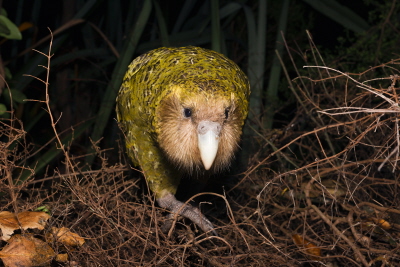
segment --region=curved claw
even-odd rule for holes
[[[176,213],[184,217],[189,219],[201,228],[205,232],[211,232],[213,235],[218,236],[214,229],[214,227],[210,221],[203,215],[199,209],[189,204],[184,203],[176,199],[174,195],[169,193],[161,198],[157,199],[158,204],[162,207],[168,209],[172,212],[169,216],[165,224],[163,225],[162,230],[164,232],[168,232],[172,226],[172,223]]]

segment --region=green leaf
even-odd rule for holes
[[[3,8],[1,8],[0,11],[0,15],[2,15],[6,17],[8,17],[8,15],[5,9]]]
[[[14,89],[10,89],[13,102],[16,103],[21,103],[27,98],[25,94],[18,90]],[[6,101],[10,104],[11,103],[10,98],[10,94],[8,90],[4,90],[3,92],[3,96]]]
[[[45,205],[41,206],[35,209],[35,211],[42,211],[46,213],[51,214],[51,212],[49,206]]]
[[[220,53],[222,52],[221,37],[220,21],[219,6],[219,1],[217,0],[212,0],[211,3],[211,15],[212,35],[212,50],[213,50]]]
[[[5,105],[1,103],[0,104],[0,115],[4,115],[2,114],[6,113],[7,109]]]
[[[302,0],[312,6],[313,8],[345,27],[357,33],[365,32],[369,27],[368,23],[362,18],[350,9],[340,4],[336,1],[332,0]]]
[[[0,15],[0,36],[2,36],[9,39],[14,39],[21,40],[22,38],[22,36],[17,26],[6,17],[4,15]]]
[[[184,3],[182,7],[176,22],[173,28],[172,33],[173,34],[179,33],[182,29],[187,19],[190,15],[196,3],[196,1],[184,1]]]
[[[229,3],[220,9],[220,19],[222,19],[226,17],[239,11],[242,7],[243,6],[238,3],[234,2],[231,2]]]
[[[169,37],[168,35],[167,24],[163,15],[160,7],[157,1],[154,1],[154,5],[156,13],[157,20],[159,27],[160,34],[162,43],[163,46],[168,47],[170,46]]]
[[[272,127],[274,116],[274,110],[278,109],[279,101],[278,92],[279,86],[281,79],[281,72],[282,68],[277,54],[282,55],[284,51],[283,41],[282,34],[286,32],[289,10],[289,0],[282,1],[282,6],[281,13],[279,17],[278,29],[275,44],[275,55],[273,56],[270,74],[269,73],[268,85],[266,95],[266,106],[264,112],[264,129],[272,129]]]
[[[18,103],[22,103],[25,99],[27,99],[26,95],[20,91],[19,91],[15,89],[11,89],[12,98],[14,102]]]
[[[5,67],[4,69],[5,73],[5,77],[7,81],[8,80],[12,79],[12,75],[8,67]]]

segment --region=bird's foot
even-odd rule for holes
[[[174,195],[170,193],[161,198],[157,199],[158,204],[163,208],[169,209],[172,213],[168,215],[167,220],[162,227],[162,232],[168,232],[172,226],[173,221],[176,213],[180,215],[189,219],[196,224],[205,232],[210,232],[214,235],[217,235],[211,222],[203,215],[199,209],[190,205],[191,204],[184,203],[176,199]]]

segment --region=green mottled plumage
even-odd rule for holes
[[[156,193],[157,200],[168,193],[175,194],[181,175],[181,171],[203,170],[198,157],[199,153],[195,147],[188,149],[183,148],[181,153],[177,147],[186,144],[184,140],[187,136],[187,144],[195,142],[194,137],[187,132],[191,124],[183,115],[183,108],[190,107],[193,111],[193,124],[196,119],[219,120],[222,125],[226,125],[221,134],[221,143],[214,166],[211,172],[215,172],[227,166],[236,148],[247,113],[250,90],[247,78],[237,65],[222,55],[213,51],[196,47],[183,47],[179,48],[160,48],[149,52],[135,59],[129,66],[124,78],[117,100],[117,117],[126,137],[126,146],[129,157],[142,168],[151,190]],[[226,154],[219,150],[227,150]]]

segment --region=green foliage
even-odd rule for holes
[[[123,74],[124,74],[130,62],[139,42],[141,36],[147,24],[152,7],[152,3],[151,0],[146,0],[138,17],[137,21],[129,33],[128,40],[125,44],[120,57],[115,66],[113,73],[111,82],[107,86],[105,94],[102,100],[101,110],[100,110],[95,123],[93,133],[91,137],[95,141],[101,138],[103,134],[111,113],[115,106],[108,104],[114,102],[116,98],[118,90],[122,83]],[[91,165],[94,158],[94,150],[90,148],[91,154],[87,158],[87,162]]]
[[[17,104],[24,103],[22,102],[26,99],[26,95],[23,93],[15,89],[10,89],[10,92],[6,91],[6,89],[3,93],[3,96],[5,100],[8,104],[11,104],[11,98],[9,97],[12,97],[13,104]]]
[[[345,28],[357,33],[362,33],[370,28],[369,27],[368,23],[362,18],[349,8],[340,4],[336,1],[328,0],[303,0],[314,8],[319,12],[323,13],[326,16],[330,18],[338,23],[342,24]]]
[[[7,14],[5,10],[3,8],[0,13],[0,36],[4,37],[8,39],[12,39],[21,40],[22,38],[21,32],[20,32],[18,28],[12,21],[7,18]]]
[[[358,73],[365,71],[367,66],[376,66],[382,63],[388,62],[397,58],[400,51],[398,40],[395,36],[398,36],[398,28],[400,24],[396,15],[400,10],[400,5],[396,5],[392,2],[387,1],[383,2],[370,0],[365,2],[371,7],[368,20],[370,25],[375,25],[367,31],[360,33],[353,34],[349,32],[344,36],[338,38],[339,44],[336,48],[328,57],[328,62],[334,60],[340,63],[339,68],[346,72]],[[380,75],[376,71],[374,75]]]
[[[7,108],[4,104],[0,103],[0,116],[6,114]]]
[[[7,17],[7,13],[3,7],[0,12],[0,36],[10,39],[21,40],[22,36],[17,26],[11,21]],[[1,96],[0,94],[0,117],[9,118],[10,114],[7,111],[9,110],[6,105],[7,103],[10,107],[12,101],[10,98],[12,97],[15,104],[22,102],[26,97],[23,93],[14,89],[8,90],[3,90]],[[8,68],[4,68],[5,79],[11,79],[12,75]],[[1,102],[6,102],[2,104]]]

